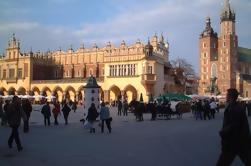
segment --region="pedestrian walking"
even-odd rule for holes
[[[123,108],[123,116],[127,116],[128,114],[129,105],[127,101],[128,100],[124,100],[122,108]]]
[[[120,99],[117,101],[118,115],[119,116],[121,116],[122,108],[122,103]]]
[[[21,106],[21,102],[20,98],[17,97],[19,96],[14,96],[12,100],[12,102],[8,107],[7,112],[6,110],[6,115],[9,125],[10,126],[12,130],[10,136],[8,140],[8,144],[9,148],[12,148],[13,141],[15,140],[17,147],[17,149],[19,152],[23,150],[19,136],[18,129],[21,123],[21,119],[22,117],[25,122],[26,120],[26,115]]]
[[[227,101],[227,105],[225,109],[223,122],[223,126],[220,132],[222,147],[222,151],[218,160],[217,165],[218,166],[229,166],[237,155],[239,156],[243,163],[247,166],[251,166],[251,141],[248,121],[244,108],[241,104],[236,101],[238,97],[238,92],[235,88],[231,88],[227,90],[227,94],[226,99]]]
[[[30,115],[32,111],[32,106],[29,100],[27,99],[23,99],[22,102],[22,107],[25,113],[27,118],[25,122],[24,120],[24,127],[23,129],[24,133],[30,132],[29,131],[29,121]]]
[[[51,113],[51,109],[49,105],[49,102],[46,102],[43,106],[41,112],[43,114],[44,118],[44,123],[45,127],[46,125],[50,126],[50,119]]]
[[[98,113],[94,103],[93,102],[88,110],[88,113],[86,119],[90,125],[90,133],[95,133],[95,130],[94,123],[99,114]]]
[[[65,125],[68,125],[68,117],[71,110],[70,106],[65,102],[63,102],[63,106],[62,110],[64,117],[65,121]]]
[[[54,101],[56,102],[54,102],[54,107],[52,111],[54,119],[54,125],[58,125],[59,123],[58,122],[58,118],[57,120],[59,113],[60,115],[60,106],[59,102]]]
[[[104,121],[106,124],[107,128],[110,134],[111,132],[111,120],[109,108],[106,106],[104,102],[102,102],[101,105],[100,113],[101,127],[101,133],[105,132],[104,131]]]

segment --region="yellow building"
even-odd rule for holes
[[[101,99],[105,101],[115,100],[119,97],[126,97],[130,102],[133,98],[138,99],[142,92],[145,103],[149,100],[150,95],[157,96],[165,91],[171,90],[173,86],[173,79],[170,75],[171,71],[171,66],[169,62],[169,46],[162,35],[159,38],[156,34],[145,44],[138,40],[135,44],[128,46],[123,40],[118,48],[108,42],[105,47],[101,48],[94,44],[92,48],[85,48],[82,46],[75,51],[71,48],[66,51],[59,50],[51,52],[49,51],[45,53],[38,52],[34,53],[31,51],[27,53],[20,52],[20,41],[17,41],[14,33],[8,44],[5,55],[0,58],[0,95],[24,95],[26,94],[33,95],[56,96],[59,101],[63,99],[70,99],[74,101],[80,101],[84,94],[83,87],[86,81],[86,78],[92,75],[96,77],[99,85],[101,86]]]

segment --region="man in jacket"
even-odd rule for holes
[[[103,101],[101,104],[100,114],[101,126],[101,133],[105,132],[104,131],[104,122],[105,122],[107,127],[109,131],[110,134],[111,132],[111,125],[110,114],[109,109],[105,104]]]
[[[41,113],[43,114],[44,118],[44,124],[46,127],[46,123],[49,127],[50,126],[50,122],[51,110],[49,104],[49,102],[45,102],[47,103],[43,105],[45,106],[42,107]]]
[[[25,113],[22,108],[21,105],[21,99],[16,96],[14,96],[12,100],[12,102],[9,106],[6,113],[8,122],[10,127],[12,128],[12,131],[10,136],[8,140],[8,142],[9,148],[13,148],[12,147],[13,140],[15,140],[17,147],[18,151],[22,151],[23,149],[21,142],[19,137],[18,128],[19,127],[21,122],[21,118],[23,118],[24,122],[27,119]]]
[[[249,126],[245,110],[241,104],[236,101],[238,97],[238,92],[235,88],[231,88],[227,90],[227,97],[226,95],[227,105],[224,114],[223,126],[220,132],[222,146],[222,150],[221,154],[217,163],[217,166],[227,166],[231,164],[234,159],[237,154],[246,166],[250,166],[251,164],[251,160],[250,149],[251,151],[250,135]]]

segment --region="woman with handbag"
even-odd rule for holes
[[[109,131],[110,134],[111,132],[111,122],[112,118],[110,116],[109,108],[106,106],[104,102],[102,102],[101,105],[100,115],[101,125],[101,133],[105,132],[104,131],[104,122],[106,122],[106,125]]]

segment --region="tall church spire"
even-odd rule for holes
[[[235,22],[235,13],[233,9],[232,11],[229,0],[225,0],[224,2],[224,6],[221,12],[221,22],[224,21],[231,21]]]

